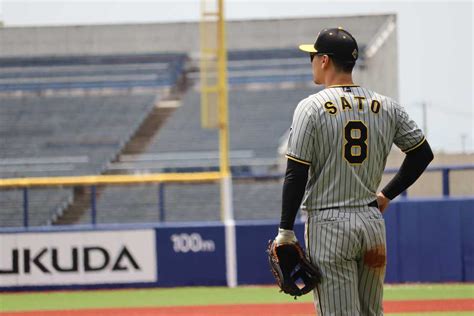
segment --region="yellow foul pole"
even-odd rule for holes
[[[220,169],[223,175],[229,175],[230,170],[229,163],[229,144],[228,121],[228,104],[227,81],[227,60],[226,47],[225,26],[223,14],[223,0],[219,0],[218,33],[219,40],[218,41],[218,82],[219,92],[218,96],[219,104],[219,122],[220,162]]]
[[[220,171],[222,175],[221,194],[221,216],[223,220],[233,220],[232,197],[232,192],[231,175],[229,163],[229,130],[228,107],[227,74],[227,59],[226,38],[224,14],[224,0],[218,0],[218,41],[217,53],[218,67],[218,93],[219,115],[219,137],[220,159]]]
[[[232,178],[229,163],[229,130],[228,107],[227,74],[227,60],[226,37],[224,15],[224,0],[218,0],[218,37],[217,41],[218,77],[218,98],[219,120],[219,136],[220,158],[221,188],[221,216],[224,222],[225,226],[226,258],[226,264],[227,286],[232,287],[237,286],[237,268],[236,245],[236,238],[232,197]]]

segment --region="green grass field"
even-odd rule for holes
[[[295,301],[290,297],[279,293],[276,287],[267,287],[247,286],[230,289],[222,287],[200,287],[157,289],[96,290],[80,291],[62,291],[38,293],[0,293],[0,312],[50,310],[105,308],[156,307],[194,305],[243,304],[257,304],[287,303]],[[474,299],[474,284],[438,284],[436,285],[386,285],[385,290],[385,300],[420,300],[457,298],[458,299]],[[473,313],[456,312],[458,313],[433,313],[433,315],[468,315]],[[312,302],[312,295],[306,295],[297,301],[304,302]],[[389,314],[393,315],[403,315],[401,314]]]

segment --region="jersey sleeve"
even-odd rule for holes
[[[311,119],[311,115],[307,105],[308,100],[302,100],[295,110],[289,136],[288,145],[286,155],[286,157],[301,163],[309,165],[311,164],[314,147],[314,125]]]
[[[423,133],[417,125],[409,116],[405,109],[401,106],[397,106],[396,109],[397,118],[396,129],[394,140],[395,145],[401,149],[402,151],[406,153],[420,146],[425,140]]]

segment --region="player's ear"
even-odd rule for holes
[[[321,68],[325,69],[329,66],[329,62],[330,60],[328,55],[322,55],[321,58]]]

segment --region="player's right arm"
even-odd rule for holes
[[[377,201],[379,205],[379,209],[383,212],[386,208],[390,201],[407,189],[419,178],[434,157],[433,153],[428,142],[419,128],[402,107],[397,107],[397,122],[394,140],[395,145],[405,152],[406,156],[398,172],[386,186],[377,195]]]
[[[389,204],[389,201],[393,199],[411,186],[421,175],[434,157],[433,153],[426,138],[419,147],[407,153],[401,167],[397,173],[393,178],[382,190],[377,196],[377,201],[379,205],[379,209],[383,212]]]

